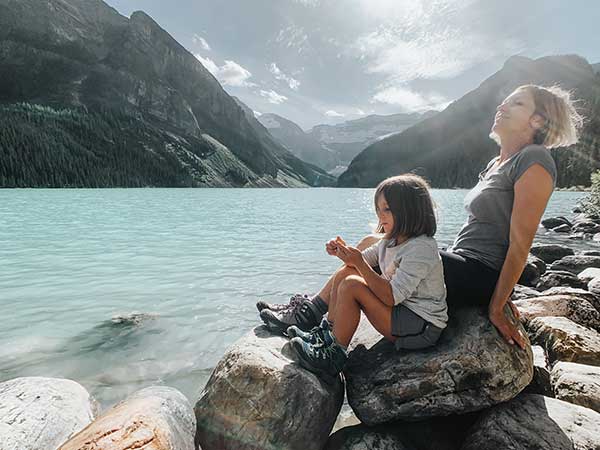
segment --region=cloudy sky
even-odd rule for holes
[[[592,63],[600,63],[600,1],[596,0],[178,0],[175,4],[161,0],[106,0],[126,17],[136,10],[143,10],[151,16],[210,70],[230,94],[237,96],[258,113],[273,112],[293,120],[305,129],[320,123],[336,123],[370,114],[385,114],[439,109],[478,86],[483,80],[501,68],[507,57],[517,54],[534,58],[554,54],[577,53]]]

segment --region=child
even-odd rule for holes
[[[384,180],[377,188],[374,199],[376,211],[379,221],[379,231],[385,233],[383,239],[362,252],[348,245],[339,237],[326,243],[327,253],[343,261],[345,265],[336,271],[323,288],[314,298],[295,297],[294,305],[273,312],[265,303],[260,316],[270,328],[281,330],[288,325],[287,333],[303,367],[315,373],[326,381],[332,382],[340,373],[347,359],[347,348],[358,326],[362,310],[374,327],[386,338],[394,343],[397,349],[417,349],[435,345],[447,322],[446,294],[442,265],[434,235],[436,231],[436,220],[427,184],[421,177],[409,173]],[[322,320],[321,325],[310,330],[327,310],[329,320]],[[375,271],[379,266],[381,274]]]

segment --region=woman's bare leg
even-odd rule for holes
[[[387,339],[394,342],[396,338],[391,333],[391,327],[392,307],[385,304],[371,291],[363,278],[356,275],[349,275],[338,285],[336,319],[334,323],[334,334],[338,343],[345,347],[349,344],[359,324],[361,310],[363,311],[375,329]]]

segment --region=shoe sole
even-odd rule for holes
[[[335,384],[336,380],[340,379],[340,374],[332,375],[322,369],[314,367],[307,361],[304,358],[303,353],[299,352],[293,344],[291,346],[298,358],[300,364],[303,368],[312,373],[316,375],[319,379],[323,381],[327,384],[331,386]]]
[[[270,331],[287,337],[287,329],[290,325],[286,325],[281,322],[266,315],[260,314],[261,318],[269,330]]]

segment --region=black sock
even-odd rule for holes
[[[327,313],[328,309],[328,305],[317,293],[311,300],[312,303],[316,306],[318,310],[321,315],[325,315]]]

